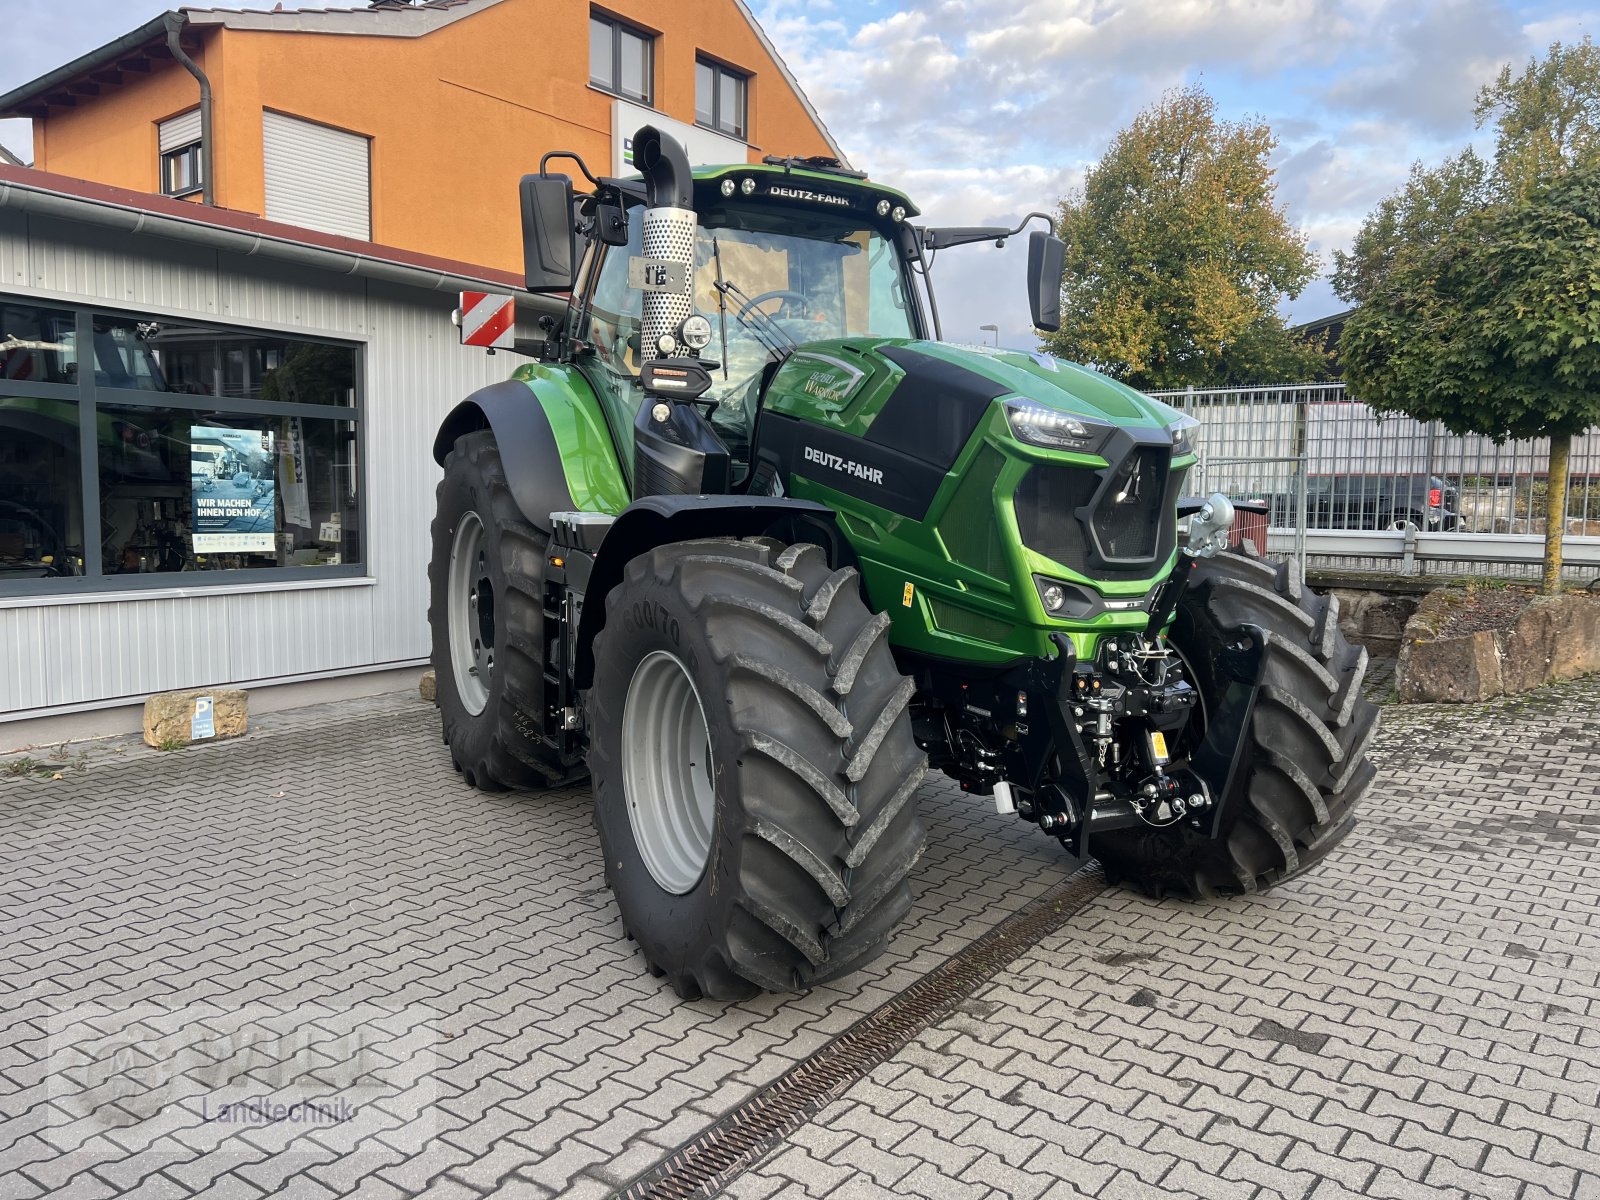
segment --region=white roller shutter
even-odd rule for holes
[[[323,232],[371,240],[370,167],[369,138],[265,110],[263,120],[266,218]]]
[[[202,136],[200,110],[197,108],[186,113],[180,114],[159,123],[159,149],[162,154],[199,142]]]

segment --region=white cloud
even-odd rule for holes
[[[1584,36],[1600,34],[1600,16],[1593,12],[1575,11],[1528,23],[1523,26],[1523,31],[1530,43],[1541,52],[1553,42],[1559,41],[1565,44],[1580,42]]]
[[[1477,90],[1492,79],[1503,63],[1526,55],[1530,48],[1524,29],[1501,0],[1452,0],[1437,4],[1393,4],[1379,18],[1371,33],[1372,45],[1384,51],[1380,56],[1347,72],[1328,89],[1327,98],[1333,105],[1353,112],[1370,113],[1433,137],[1462,137],[1472,129],[1472,106]]]
[[[1525,24],[1512,0],[1056,0],[938,0],[926,4],[874,5],[870,21],[853,30],[838,7],[816,20],[804,0],[768,0],[758,13],[854,164],[910,192],[931,220],[955,224],[999,223],[1034,208],[1048,208],[1076,183],[1119,129],[1169,87],[1199,80],[1217,97],[1222,115],[1233,120],[1260,113],[1280,136],[1278,197],[1327,268],[1331,250],[1345,246],[1374,204],[1402,182],[1412,160],[1441,158],[1472,136],[1472,96],[1507,61],[1526,57],[1546,34],[1567,35],[1587,18],[1581,11]],[[1025,342],[1029,339],[1021,277],[1011,249],[998,255],[975,248],[939,263],[948,332],[998,320]],[[1293,305],[1299,316],[1317,316],[1307,306],[1343,307],[1320,283]]]

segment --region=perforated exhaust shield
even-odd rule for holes
[[[642,249],[644,257],[681,264],[685,267],[686,289],[681,293],[648,290],[643,293],[642,354],[645,359],[684,354],[688,350],[678,344],[678,334],[683,322],[693,311],[694,249],[697,220],[693,210],[670,207],[655,207],[644,210],[642,225]],[[673,349],[669,355],[662,355],[660,338],[671,337]]]

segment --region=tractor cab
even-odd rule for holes
[[[601,402],[634,493],[744,491],[758,478],[757,426],[766,390],[777,370],[804,346],[939,338],[938,314],[926,277],[935,249],[970,241],[1004,241],[1022,228],[925,229],[911,223],[920,214],[909,198],[829,159],[768,158],[764,163],[691,168],[677,144],[645,128],[634,138],[642,178],[596,179],[575,155],[547,154],[538,174],[522,181],[528,290],[572,294],[564,325],[548,344],[547,357],[570,362],[589,380]],[[1060,242],[1037,232],[1031,260],[1036,322],[1051,329],[1061,262]],[[594,189],[576,196],[569,178],[546,169],[557,156],[572,158]],[[662,380],[667,419],[644,419],[662,408],[644,403],[645,393]],[[819,349],[808,356],[849,376],[861,371]],[[675,369],[693,379],[694,396],[686,396]],[[666,375],[646,368],[663,361]]]
[[[712,382],[700,398],[713,429],[729,449],[732,484],[748,478],[756,414],[771,369],[804,344],[839,338],[928,336],[915,282],[906,217],[916,212],[902,195],[867,186],[856,177],[765,165],[701,169],[695,173],[692,261],[686,279],[693,310],[682,340],[707,369]],[[642,191],[616,189],[627,240],[614,245],[593,239],[582,262],[568,323],[574,361],[593,382],[632,459],[632,426],[642,395],[644,284],[643,226],[646,204]]]

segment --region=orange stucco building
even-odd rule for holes
[[[170,13],[0,99],[0,116],[32,117],[36,168],[136,190],[178,195],[220,206],[447,258],[511,270],[521,263],[516,183],[550,149],[576,150],[598,176],[625,169],[620,139],[646,120],[661,119],[690,144],[691,158],[758,161],[764,154],[843,155],[741,0],[608,0],[603,8],[583,0],[377,0],[369,8],[275,12],[189,8]],[[201,76],[213,95],[206,139],[202,134]]]

